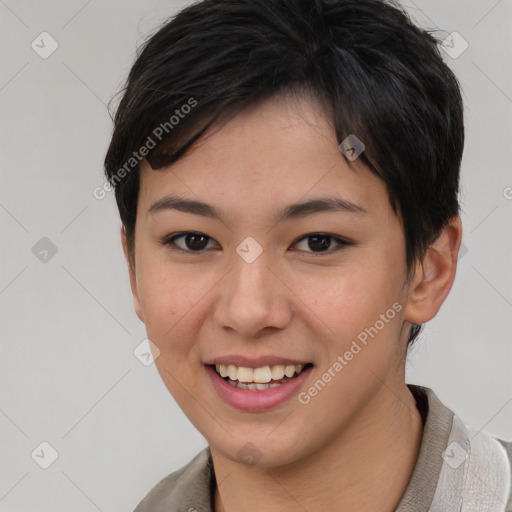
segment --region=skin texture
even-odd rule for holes
[[[186,415],[207,440],[211,448],[218,485],[215,495],[215,511],[253,511],[338,510],[393,511],[405,490],[415,464],[422,436],[421,418],[404,378],[406,344],[409,322],[422,323],[434,317],[452,286],[462,231],[459,217],[453,219],[417,266],[410,282],[406,283],[405,242],[401,223],[390,207],[384,183],[356,160],[349,166],[340,153],[330,119],[311,97],[274,97],[243,112],[205,138],[187,156],[169,168],[153,171],[145,160],[142,165],[135,237],[134,266],[129,266],[135,310],[145,324],[149,338],[161,351],[156,363],[162,379]],[[254,358],[271,354],[315,364],[302,390],[307,390],[350,346],[353,340],[397,303],[401,309],[324,388],[305,405],[295,397],[269,411],[239,411],[221,400],[206,374],[203,362],[229,353]],[[344,198],[361,206],[367,213],[322,212],[276,224],[274,214],[288,205],[324,196]],[[175,210],[147,213],[152,204],[170,194],[211,204],[224,213],[223,221]],[[181,231],[198,231],[210,237],[203,251],[195,254],[181,237],[174,247],[190,251],[183,254],[160,242]],[[304,234],[327,233],[352,242],[341,246],[333,238],[326,252],[314,252]],[[253,263],[246,263],[235,250],[247,236],[252,236],[264,251]],[[236,453],[250,441],[261,455],[254,465],[245,465]],[[121,229],[123,247],[128,261],[126,238]]]

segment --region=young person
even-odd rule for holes
[[[511,511],[511,445],[466,425],[427,388],[405,384],[405,362],[408,346],[415,341],[423,324],[435,316],[452,287],[462,233],[458,201],[459,173],[464,140],[463,109],[458,82],[441,57],[436,39],[413,24],[401,8],[379,0],[204,0],[182,10],[146,41],[130,72],[115,118],[113,137],[105,161],[106,176],[114,188],[122,223],[121,234],[137,316],[145,323],[159,373],[171,394],[209,445],[188,464],[160,481],[137,506],[136,512],[181,511],[250,512],[343,510],[372,511]]]

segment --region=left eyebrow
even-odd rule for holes
[[[323,212],[335,212],[354,213],[361,214],[368,213],[366,209],[356,203],[337,197],[321,197],[306,202],[289,205],[279,211],[275,217],[275,222],[277,223],[300,218]],[[216,207],[200,201],[190,200],[174,196],[167,196],[155,202],[148,210],[148,214],[166,210],[175,210],[220,220],[224,222],[224,216]]]
[[[277,214],[275,221],[278,222],[283,222],[289,220],[301,218],[318,213],[325,212],[338,212],[363,214],[369,212],[361,206],[353,202],[337,197],[322,197],[305,202],[293,204],[286,207]]]

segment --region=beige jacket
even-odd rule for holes
[[[512,512],[511,474],[512,442],[505,442],[467,426],[449,409],[441,403],[432,390],[420,386],[408,385],[416,400],[416,404],[424,419],[424,431],[417,462],[406,490],[395,512]],[[213,512],[213,495],[215,487],[215,479],[209,448],[205,448],[188,464],[161,480],[141,501],[134,512]]]

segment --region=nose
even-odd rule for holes
[[[263,254],[250,264],[235,254],[233,267],[222,282],[218,290],[219,295],[214,312],[214,320],[219,327],[236,331],[240,336],[251,338],[258,337],[265,329],[284,329],[289,323],[292,317],[293,309],[291,294],[274,269],[269,267],[269,263]]]

